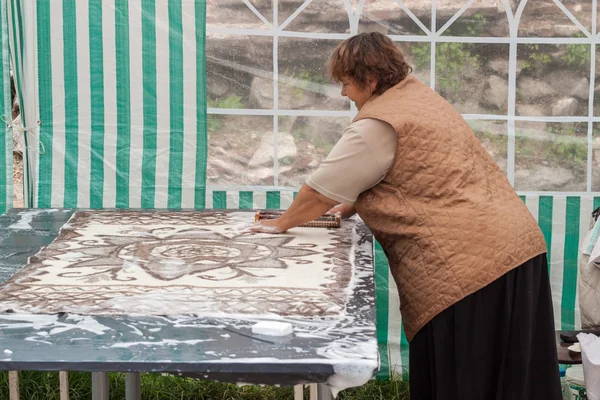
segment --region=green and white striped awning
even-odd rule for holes
[[[13,178],[12,167],[13,163],[12,132],[9,127],[12,117],[11,108],[10,67],[10,58],[8,40],[7,5],[5,0],[0,0],[0,43],[1,47],[0,56],[0,77],[2,84],[0,91],[0,114],[3,118],[0,122],[0,214],[12,207],[13,195]]]
[[[14,56],[27,140],[27,205],[38,208],[50,207],[133,208],[203,208],[205,200],[206,154],[205,0],[48,0],[26,1],[10,0]]]

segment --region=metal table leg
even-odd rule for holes
[[[294,400],[303,400],[304,388],[302,384],[300,384],[294,386]]]
[[[309,399],[312,400],[318,400],[318,393],[317,384],[310,384],[309,387]]]
[[[109,373],[105,372],[96,372],[92,374],[92,400],[109,400]]]
[[[69,389],[68,376],[68,372],[64,371],[60,371],[59,374],[59,380],[60,396],[60,400],[69,400]]]
[[[126,400],[141,400],[141,384],[140,373],[134,373],[125,373],[126,396]]]
[[[331,391],[328,386],[320,382],[317,386],[317,399],[320,400],[333,400],[332,392]]]
[[[9,371],[9,399],[12,400],[18,400],[20,399],[19,388],[19,379],[18,372],[16,371]]]

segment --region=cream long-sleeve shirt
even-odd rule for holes
[[[317,170],[307,179],[306,184],[323,195],[345,204],[353,204],[362,192],[374,186],[384,178],[393,161],[396,148],[396,133],[392,126],[384,122],[374,119],[364,119],[348,125],[341,138]]]

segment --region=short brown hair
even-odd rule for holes
[[[401,81],[413,70],[405,61],[404,54],[387,36],[377,32],[369,32],[356,35],[339,44],[334,51],[329,63],[329,71],[333,79],[338,82],[345,77],[352,79],[360,88],[364,88],[367,84],[369,78],[374,78],[378,82],[373,94],[381,94]]]

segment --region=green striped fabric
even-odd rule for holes
[[[600,197],[588,196],[550,196],[524,195],[520,196],[540,226],[547,242],[550,274],[556,329],[573,329],[581,326],[577,287],[578,261],[580,245],[590,227],[591,212],[600,205]],[[399,312],[399,298],[396,286],[390,274],[386,258],[380,245],[375,242],[374,253],[374,273],[376,288],[376,304],[377,334],[380,356],[380,370],[376,378],[385,380],[392,374],[400,375],[403,379],[408,379],[408,356],[409,346],[403,328]],[[284,190],[245,188],[240,190],[231,188],[214,188],[208,187],[206,203],[208,208],[225,209],[254,208],[285,209],[292,203],[295,193],[292,189]]]
[[[578,274],[578,261],[582,242],[590,228],[591,213],[597,200],[591,195],[589,196],[527,196],[526,201],[527,206],[537,220],[545,236],[548,250],[549,267],[556,329],[573,329],[581,326],[578,298],[577,278]]]
[[[8,209],[12,207],[13,194],[12,190],[13,186],[12,167],[13,163],[12,144],[12,130],[8,128],[12,118],[11,105],[10,70],[10,58],[8,40],[8,36],[7,5],[6,0],[0,0],[0,42],[1,46],[0,59],[0,77],[2,84],[0,88],[0,115],[2,115],[2,120],[0,123],[0,213],[4,212]]]
[[[267,188],[258,190],[254,188],[245,188],[241,190],[235,190],[231,188],[220,188],[208,186],[206,193],[206,199],[205,206],[209,209],[287,209],[293,201],[295,194],[294,189],[282,190],[271,189]]]
[[[30,2],[15,2],[12,13],[17,24],[14,32],[20,57],[33,56],[36,67],[20,71],[19,80],[35,82],[31,90],[26,90],[25,112],[33,115],[42,123],[39,127],[40,152],[30,152],[33,168],[32,206],[39,208],[51,207],[112,208],[204,208],[206,195],[206,110],[205,37],[206,5],[204,0],[34,0]],[[38,34],[34,39],[27,34],[33,27]]]
[[[374,276],[377,283],[376,288],[376,310],[377,332],[378,345],[380,356],[380,370],[376,379],[387,379],[390,375],[390,352],[391,346],[387,344],[390,343],[389,338],[389,317],[390,313],[389,296],[389,286],[390,282],[389,277],[389,269],[386,257],[380,244],[376,242],[374,248]]]

